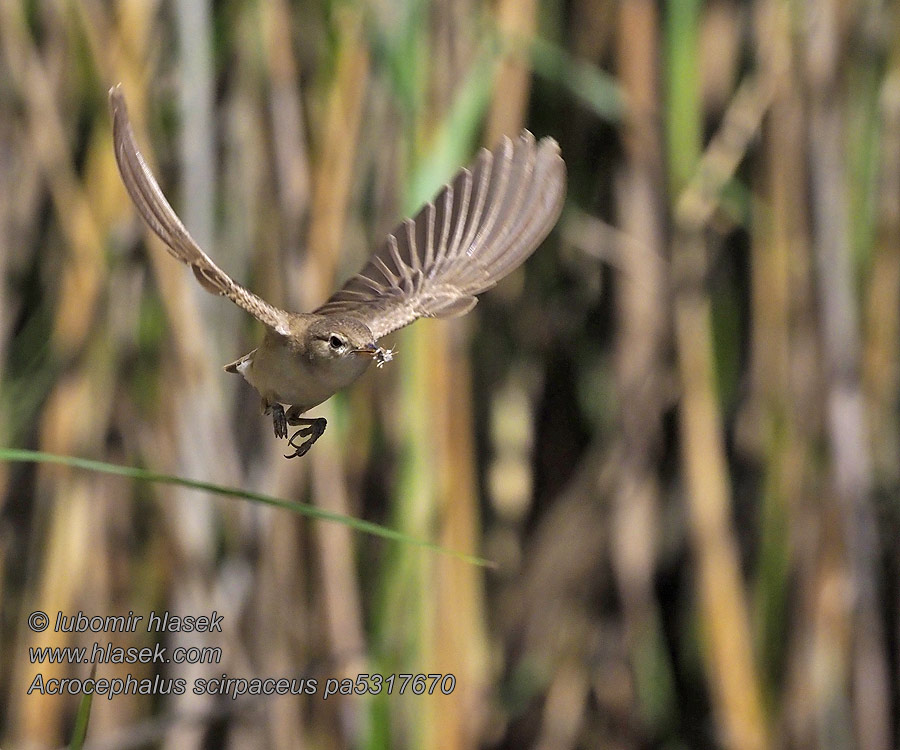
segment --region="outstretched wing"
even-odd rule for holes
[[[560,215],[565,195],[566,169],[555,140],[546,137],[539,142],[526,130],[514,141],[505,137],[493,151],[482,149],[472,166],[461,170],[413,219],[407,219],[390,234],[362,271],[353,277],[316,312],[322,314],[344,314],[360,319],[370,328],[376,340],[420,317],[453,317],[469,312],[478,300],[474,296],[488,289],[520,265],[549,233]]]
[[[289,335],[288,313],[273,306],[234,281],[211,260],[192,238],[166,199],[136,145],[121,86],[110,88],[109,100],[113,123],[113,136],[116,160],[125,186],[137,209],[151,229],[160,237],[174,257],[191,267],[198,281],[209,292],[227,297],[270,328],[283,335]]]

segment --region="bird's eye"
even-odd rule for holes
[[[329,339],[329,344],[331,348],[337,350],[343,347],[344,343],[342,339],[336,335],[332,335]]]

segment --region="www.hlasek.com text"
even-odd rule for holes
[[[178,646],[171,650],[160,643],[142,647],[135,646],[123,647],[109,643],[103,644],[96,642],[89,647],[28,647],[29,661],[33,664],[156,664],[166,663],[187,664],[216,664],[222,661],[222,648],[215,647]]]

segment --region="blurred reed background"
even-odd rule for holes
[[[253,490],[372,520],[497,562],[495,571],[257,504],[56,466],[0,462],[0,746],[55,748],[70,738],[79,697],[25,695],[34,675],[88,677],[89,665],[31,665],[28,645],[220,645],[224,660],[213,665],[101,665],[100,677],[354,677],[358,673],[454,673],[457,687],[450,696],[294,697],[126,696],[94,700],[87,746],[98,748],[580,747],[885,748],[898,745],[900,689],[898,348],[900,341],[900,24],[897,3],[852,1],[546,0],[121,0],[3,0],[0,14],[0,444],[97,459]],[[115,170],[105,92],[123,82],[141,147],[192,234],[224,268],[278,305],[310,310],[362,264],[371,247],[484,145],[524,127],[559,140],[571,176],[567,206],[559,226],[532,259],[459,322],[424,321],[388,339],[400,356],[315,411],[330,427],[306,459],[286,461],[252,390],[220,367],[253,347],[261,331],[228,302],[206,295],[137,219]],[[35,609],[72,614],[224,614],[224,634],[32,634],[25,619]]]

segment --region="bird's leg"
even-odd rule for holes
[[[325,418],[317,418],[311,419],[300,416],[301,412],[297,407],[293,406],[288,410],[286,420],[289,425],[302,427],[293,434],[288,442],[295,451],[292,455],[285,455],[286,458],[300,457],[306,454],[312,446],[324,432],[327,424]],[[298,438],[303,440],[297,444]]]
[[[278,403],[270,403],[264,400],[263,405],[264,414],[272,413],[275,438],[287,438],[287,424],[288,424],[283,406]]]

